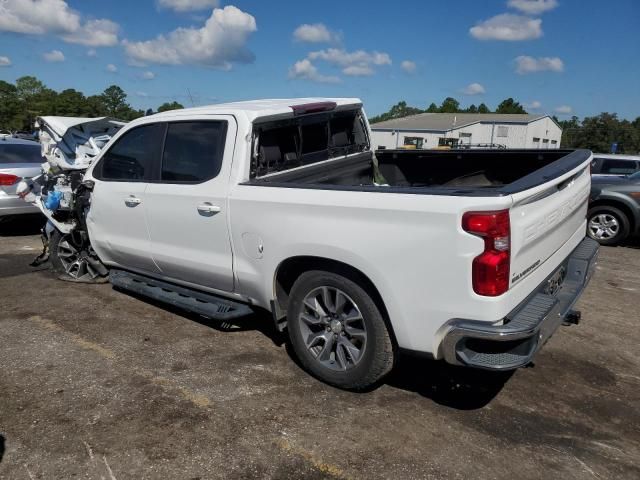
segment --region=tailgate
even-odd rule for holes
[[[513,194],[513,205],[510,211],[511,229],[511,285],[518,283],[539,267],[560,248],[573,237],[578,230],[585,229],[585,221],[591,182],[589,167],[591,156],[584,163],[570,171],[534,188]],[[548,266],[550,272],[557,266]]]

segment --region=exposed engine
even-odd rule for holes
[[[62,274],[62,279],[93,282],[106,276],[107,272],[90,245],[85,220],[91,201],[92,182],[83,182],[84,173],[107,143],[125,123],[107,117],[95,118],[39,117],[36,124],[42,149],[43,157],[47,160],[42,165],[42,173],[38,176],[21,182],[18,187],[18,193],[24,200],[37,206],[47,218],[47,223],[43,229],[43,253],[34,260],[33,265],[38,265],[47,261],[53,252],[52,262],[54,269]]]

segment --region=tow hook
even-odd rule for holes
[[[581,317],[581,312],[576,310],[570,310],[566,316],[563,322],[563,326],[577,325],[580,323]]]

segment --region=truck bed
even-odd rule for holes
[[[460,151],[380,150],[375,153],[384,182],[375,184],[372,152],[364,152],[358,155],[331,160],[272,174],[251,180],[250,184],[286,187],[373,191],[384,189],[389,192],[440,195],[489,196],[509,195],[538,186],[575,168],[584,162],[590,155],[589,150],[494,150]]]

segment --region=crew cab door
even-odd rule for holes
[[[152,256],[164,277],[224,291],[233,291],[234,287],[227,201],[230,171],[234,149],[237,127],[235,120],[232,116],[207,116],[202,118],[168,122],[160,165],[155,181],[149,184],[146,191],[146,214],[150,234]]]
[[[123,133],[103,155],[92,171],[92,176],[95,183],[91,199],[91,205],[87,219],[87,226],[92,246],[103,262],[125,268],[155,273],[159,272],[151,257],[151,244],[146,222],[145,210],[147,206],[146,189],[153,172],[154,167],[159,161],[164,131],[164,124],[146,124],[134,128]]]

